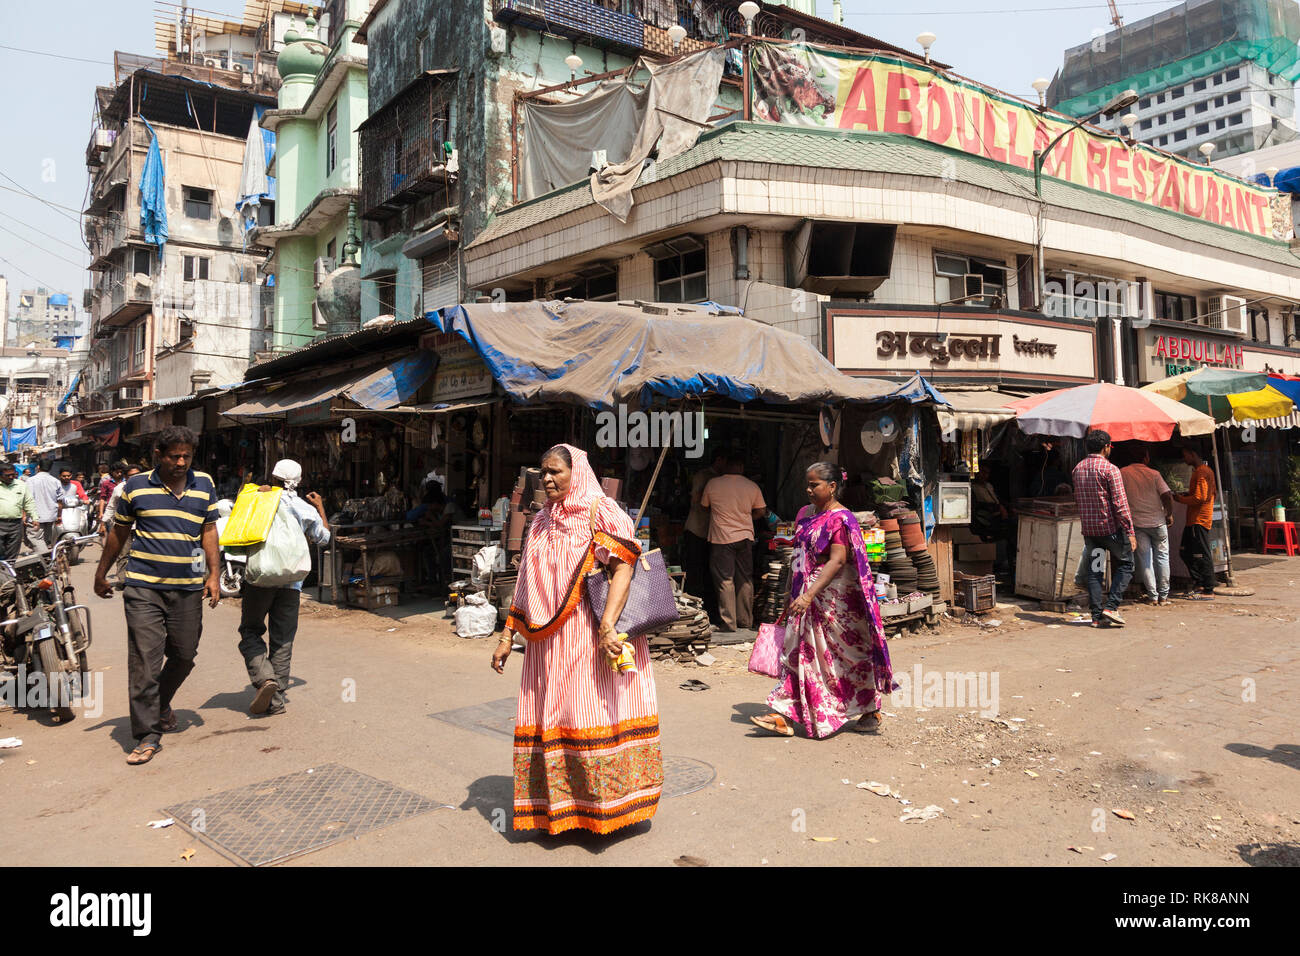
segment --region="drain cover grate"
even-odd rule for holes
[[[516,698],[511,697],[498,700],[431,714],[427,716],[467,730],[494,736],[501,736],[513,741],[517,708]]]
[[[224,854],[254,867],[277,863],[445,806],[386,782],[336,764],[329,764],[164,808],[163,814],[172,817]]]
[[[666,798],[682,796],[705,788],[715,779],[716,773],[713,767],[706,762],[691,758],[671,755],[663,755],[664,782],[662,796]]]

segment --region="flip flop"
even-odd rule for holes
[[[751,716],[751,722],[760,728],[774,734],[789,737],[794,736],[794,729],[780,715],[771,714],[764,717]]]
[[[129,755],[126,762],[130,765],[141,765],[150,762],[154,757],[162,748],[161,743],[147,743],[139,746]]]
[[[679,685],[680,688],[689,691],[702,691],[710,689],[710,685],[702,681],[695,679],[690,679]]]

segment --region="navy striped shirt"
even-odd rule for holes
[[[187,474],[184,489],[179,498],[164,484],[154,469],[127,479],[114,518],[117,525],[133,527],[133,538],[125,575],[126,585],[166,590],[202,590],[206,576],[201,540],[204,527],[217,519],[217,496],[211,476],[191,469]]]

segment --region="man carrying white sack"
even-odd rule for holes
[[[249,708],[251,714],[278,715],[286,710],[285,692],[289,681],[293,641],[296,634],[302,579],[278,586],[260,586],[246,579],[243,585],[239,648],[245,660],[250,680],[257,692]],[[258,492],[269,492],[274,486],[281,489],[278,512],[290,515],[307,543],[321,545],[328,544],[330,533],[322,499],[316,492],[308,493],[305,501],[297,495],[296,489],[302,477],[302,467],[296,461],[285,459],[275,464],[269,484],[260,487]],[[269,620],[269,644],[262,636],[268,632]]]

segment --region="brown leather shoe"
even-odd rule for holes
[[[163,710],[160,716],[160,727],[163,732],[173,732],[177,729],[178,721],[173,709],[169,707]]]
[[[274,696],[279,689],[278,683],[272,679],[268,679],[259,686],[255,697],[250,705],[249,712],[256,715],[265,713],[268,709]]]

